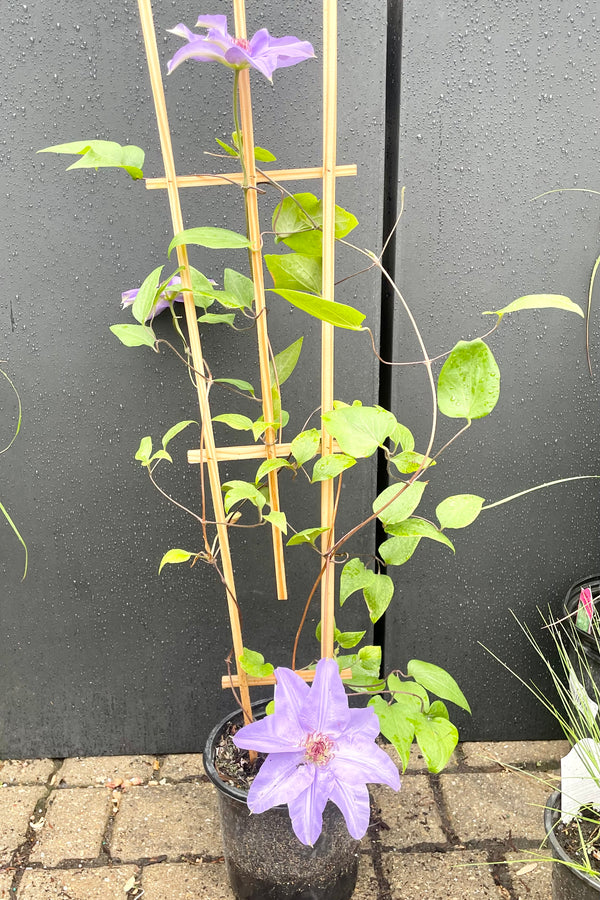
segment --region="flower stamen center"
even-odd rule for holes
[[[327,764],[333,756],[334,743],[328,736],[321,733],[316,732],[311,734],[307,735],[304,745],[305,749],[305,761],[321,766]]]
[[[239,38],[235,37],[231,39],[235,45],[243,49],[248,51],[250,49],[250,45],[248,40],[244,38]]]

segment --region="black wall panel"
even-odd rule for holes
[[[399,233],[397,261],[399,283],[419,322],[431,357],[449,350],[457,340],[481,336],[492,324],[481,312],[501,308],[521,295],[543,292],[564,294],[585,307],[590,273],[598,252],[598,197],[582,193],[553,194],[540,200],[531,199],[552,188],[598,188],[598,54],[600,34],[594,2],[529,4],[477,0],[425,5],[408,0],[404,5],[400,142],[402,184],[406,185],[406,206]],[[424,658],[448,667],[461,683],[473,705],[473,717],[460,716],[462,737],[499,739],[540,738],[554,734],[552,723],[526,691],[478,645],[481,641],[521,674],[544,683],[539,664],[509,611],[527,623],[540,635],[536,607],[559,606],[571,582],[598,569],[598,481],[582,481],[532,494],[485,513],[469,529],[454,532],[456,556],[440,545],[420,546],[412,559],[394,574],[401,598],[387,620],[387,666],[404,666],[408,657]],[[501,370],[501,399],[495,411],[449,448],[437,465],[425,494],[425,510],[433,519],[437,502],[454,493],[476,493],[491,502],[542,482],[579,474],[600,473],[600,454],[597,441],[598,375],[590,379],[585,360],[585,331],[582,319],[548,310],[509,317],[489,340]],[[427,441],[430,402],[423,369],[394,373],[394,394],[404,422]],[[418,351],[405,317],[395,318],[396,358],[418,358]],[[592,312],[591,354],[597,372],[600,365],[598,315]],[[460,422],[441,421],[437,448],[458,430]]]
[[[120,291],[135,286],[166,257],[170,226],[166,194],[148,191],[119,172],[65,172],[69,157],[35,156],[36,149],[69,140],[101,137],[146,148],[146,175],[162,175],[162,165],[136,4],[108,1],[92,6],[75,2],[9,3],[1,32],[5,63],[5,92],[1,101],[4,288],[0,304],[2,359],[23,400],[23,427],[15,446],[0,458],[0,496],[29,544],[30,569],[21,583],[21,550],[8,526],[0,522],[0,757],[198,750],[225,702],[219,686],[229,645],[223,589],[209,568],[170,567],[156,575],[161,554],[174,545],[193,549],[200,544],[195,522],[161,500],[133,458],[141,437],[150,432],[157,440],[172,423],[197,416],[192,389],[180,364],[167,351],[125,350],[109,332],[108,325],[128,319],[119,311]],[[358,0],[340,6],[339,163],[358,162],[359,178],[339,181],[339,202],[359,214],[358,244],[376,249],[380,242],[382,201],[385,15],[384,2],[374,3],[366,29]],[[291,643],[316,565],[304,548],[288,551],[290,600],[282,604],[273,598],[270,541],[264,529],[257,543],[245,531],[234,537],[235,563],[248,647],[262,649],[275,664],[289,665]],[[256,142],[273,150],[281,167],[319,165],[321,138],[320,60],[275,73],[273,87],[254,72]],[[218,162],[202,154],[230,133],[230,77],[222,66],[186,63],[165,81],[178,173],[209,171]],[[319,355],[317,329],[279,300],[269,302],[270,332],[276,352],[308,330],[300,368],[286,386],[291,436],[318,405]],[[281,4],[258,0],[248,4],[249,31],[262,27],[312,40],[320,58],[321,3]],[[339,337],[336,364],[340,399],[372,401],[376,387],[376,368],[365,335],[346,334]],[[257,381],[254,332],[235,333],[220,325],[204,335],[204,352],[214,374]],[[239,201],[229,188],[182,192],[186,226],[210,224],[239,228]],[[156,26],[163,65],[181,43],[165,31],[180,21],[192,26],[201,10],[188,0],[170,4],[155,3]],[[198,503],[199,472],[186,464],[187,439],[174,441],[175,467],[165,473],[165,486],[185,502]],[[378,329],[378,281],[364,275],[341,286],[338,298],[359,305]],[[298,528],[318,523],[317,502],[296,484],[284,489],[284,506]],[[374,473],[367,468],[344,491],[342,518],[348,524],[371,498]],[[233,257],[196,251],[193,263],[216,278]],[[2,434],[9,434],[15,415],[11,393],[1,388]],[[310,618],[301,663],[313,656],[316,612]],[[362,268],[362,260],[342,255],[340,277]],[[216,0],[209,12],[230,13],[230,4]],[[224,466],[223,478],[243,477],[242,469]],[[220,443],[232,439],[225,426],[216,426]],[[266,224],[277,197],[264,200]],[[318,191],[318,184],[305,182],[293,188]],[[351,608],[343,625],[355,625]]]

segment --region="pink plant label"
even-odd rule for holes
[[[594,605],[592,599],[591,589],[589,587],[581,589],[577,612],[576,623],[576,627],[581,630],[590,633],[592,629],[592,625],[594,610]]]

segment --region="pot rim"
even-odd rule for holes
[[[230,798],[247,805],[248,791],[234,786],[222,780],[214,764],[214,751],[220,737],[228,724],[242,717],[242,710],[238,709],[228,714],[212,729],[207,738],[203,753],[203,761],[206,774],[215,787]],[[261,699],[250,704],[254,715],[263,713],[270,699]],[[275,809],[284,809],[284,806],[279,806]]]
[[[573,863],[573,859],[567,854],[554,833],[554,827],[556,823],[554,820],[555,813],[560,813],[560,791],[555,791],[550,796],[547,801],[544,811],[544,827],[546,831],[546,836],[553,852],[559,859],[554,861],[559,865],[566,863]],[[582,881],[600,894],[600,877],[592,877],[568,864],[570,871]]]

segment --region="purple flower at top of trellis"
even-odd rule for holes
[[[181,280],[180,276],[174,275],[170,280],[155,302],[148,315],[145,320],[153,318],[161,312],[169,307],[169,301],[179,302],[183,302],[183,294],[168,290],[169,287],[176,287],[181,284]],[[121,308],[132,306],[140,289],[131,289],[121,293]]]
[[[275,710],[273,714],[245,726],[233,736],[233,741],[239,747],[269,754],[248,791],[248,806],[251,812],[260,813],[276,805],[287,803],[295,835],[304,844],[313,846],[322,831],[322,814],[329,798],[338,806],[344,816],[350,834],[358,840],[364,835],[369,824],[370,810],[367,783],[384,783],[396,790],[401,786],[398,769],[385,752],[374,743],[379,731],[379,722],[372,708],[351,709],[335,659],[321,659],[311,688],[294,671],[284,668],[276,669]]]
[[[233,37],[227,32],[227,15],[200,15],[195,26],[207,29],[207,34],[197,35],[181,23],[168,31],[185,39],[188,43],[179,49],[168,63],[168,74],[187,59],[202,61],[218,61],[234,69],[254,68],[261,72],[267,79],[272,80],[272,74],[277,68],[288,67],[315,56],[313,47],[309,42],[300,40],[292,36],[273,38],[266,29],[260,29],[250,40]]]

